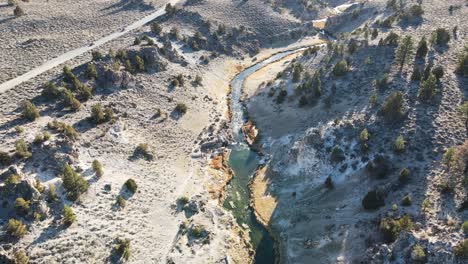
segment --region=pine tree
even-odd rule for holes
[[[425,37],[423,37],[418,44],[418,47],[416,53],[416,57],[419,58],[424,58],[426,55],[428,51],[428,47],[427,42]]]

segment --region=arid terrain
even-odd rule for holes
[[[102,0],[98,1],[4,0],[0,8],[0,263],[314,263],[468,263],[468,98],[468,2],[461,0],[289,1],[283,0]]]

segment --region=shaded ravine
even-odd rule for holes
[[[249,228],[251,243],[255,251],[254,264],[268,264],[277,263],[279,260],[276,249],[276,243],[274,239],[267,229],[257,220],[254,212],[250,205],[250,193],[249,184],[254,173],[260,164],[261,158],[256,152],[252,151],[245,141],[241,129],[246,120],[245,113],[246,109],[241,101],[245,79],[260,69],[272,63],[282,59],[290,55],[307,49],[309,47],[300,47],[295,49],[284,51],[276,54],[240,72],[231,82],[231,124],[233,129],[234,141],[230,147],[229,166],[234,171],[234,176],[227,187],[226,192],[226,198],[223,205],[232,212],[240,226]]]
[[[66,62],[98,47],[103,45],[128,33],[145,25],[155,19],[166,14],[165,7],[160,7],[159,9],[147,16],[131,24],[130,24],[121,31],[115,32],[101,38],[88,45],[72,50],[61,55],[53,59],[49,60],[45,62],[41,65],[17,77],[0,84],[0,93],[4,92],[45,72]],[[183,0],[171,0],[166,2],[175,5]]]

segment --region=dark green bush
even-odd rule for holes
[[[62,122],[56,121],[58,120],[52,120],[54,121],[50,122],[47,124],[48,128],[58,132],[62,134],[71,140],[75,140],[78,138],[78,134],[75,129],[71,126]]]
[[[345,156],[343,150],[337,146],[336,146],[332,149],[330,157],[332,162],[340,162],[344,160],[345,160]]]
[[[402,203],[400,203],[404,206],[410,206],[412,203],[412,199],[410,195],[408,194],[409,195],[404,196],[402,200]]]
[[[384,118],[388,121],[394,121],[400,119],[404,114],[403,104],[404,102],[403,93],[399,92],[401,91],[396,91],[389,95],[385,100],[380,110],[380,111]]]
[[[129,179],[125,182],[124,186],[132,193],[135,193],[137,190],[137,185],[135,181],[136,180],[130,179]]]
[[[465,221],[461,226],[461,228],[464,234],[468,234],[468,221]]]
[[[405,141],[402,135],[399,135],[396,139],[394,143],[394,150],[399,153],[403,152],[405,149]]]
[[[75,201],[84,193],[88,190],[89,185],[87,181],[73,169],[67,164],[65,164],[62,169],[62,174],[63,186],[66,192],[67,196],[67,198],[71,200],[71,201]]]
[[[88,64],[87,68],[84,73],[85,77],[90,80],[92,79],[96,79],[97,77],[97,73],[96,66],[93,64]]]
[[[62,92],[62,97],[65,105],[69,106],[72,110],[76,111],[81,107],[81,103],[77,100],[71,91],[67,89],[63,89]]]
[[[69,207],[70,206],[64,205],[62,211],[62,220],[64,225],[68,227],[69,226],[76,222],[76,216],[72,209]]]
[[[379,228],[383,236],[385,241],[389,243],[394,242],[397,238],[401,231],[408,231],[412,229],[413,225],[413,223],[411,219],[408,215],[404,215],[404,216],[398,219],[394,219],[386,218],[381,219]]]
[[[407,183],[410,179],[410,173],[409,169],[405,168],[404,168],[400,170],[399,175],[399,181],[402,183]]]
[[[17,17],[24,16],[25,14],[25,13],[21,7],[19,6],[15,6],[17,7],[13,10],[15,11],[13,12],[15,17]]]
[[[421,101],[430,101],[436,94],[438,90],[437,87],[437,80],[435,76],[431,73],[430,73],[428,78],[425,80],[421,81],[420,87],[419,88],[419,92],[418,96]]]
[[[391,31],[383,41],[383,44],[386,45],[397,46],[399,41],[399,35],[396,33],[392,31]]]
[[[185,114],[186,113],[188,109],[186,105],[183,103],[178,103],[175,108],[175,111],[181,114]]]
[[[438,80],[442,78],[444,74],[444,70],[443,66],[439,65],[440,66],[437,66],[432,69],[432,73],[436,78]]]
[[[346,61],[347,60],[342,60],[335,64],[335,65],[333,69],[333,74],[336,76],[341,76],[346,74],[348,70],[348,65]]]
[[[440,46],[445,45],[450,41],[450,33],[444,28],[439,28],[435,30],[432,35],[432,42]]]
[[[57,86],[53,83],[49,82],[47,82],[44,84],[44,88],[42,92],[42,95],[49,98],[56,98],[59,96],[60,92],[60,91]]]
[[[151,24],[151,31],[157,35],[160,35],[162,31],[162,28],[160,24],[156,22],[155,22]]]
[[[31,121],[33,121],[39,117],[39,112],[36,107],[33,103],[27,100],[24,101],[20,104],[22,117]]]
[[[0,165],[3,166],[7,166],[11,164],[12,160],[10,156],[7,152],[1,151],[0,152]]]

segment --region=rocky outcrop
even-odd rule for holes
[[[112,69],[112,68],[109,67],[104,69],[98,80],[103,86],[108,88],[112,87],[119,88],[130,88],[134,87],[136,83],[135,82],[134,78],[131,74],[126,71]]]
[[[249,121],[242,126],[242,131],[244,135],[246,142],[251,146],[255,143],[259,133],[257,128],[255,126],[251,121]]]

